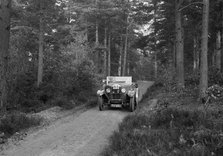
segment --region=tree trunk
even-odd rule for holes
[[[209,15],[209,0],[203,0],[203,7],[202,24],[202,33],[201,50],[201,58],[200,75],[200,98],[206,97],[205,96],[205,92],[208,86],[208,63],[207,59],[208,45],[208,25],[209,19],[208,21]]]
[[[173,46],[173,65],[175,71],[176,68],[176,41],[174,41]]]
[[[119,61],[118,72],[118,76],[121,76],[122,66],[122,56],[123,44],[122,35],[120,38],[120,48]]]
[[[85,36],[85,41],[88,42],[88,20],[86,18],[85,24],[86,22],[84,34]]]
[[[158,66],[157,61],[157,51],[155,51],[154,62],[154,74],[155,80],[157,77]]]
[[[221,39],[221,55],[222,53],[221,58],[221,70],[223,73],[223,6],[222,7],[222,26]],[[223,5],[223,2],[222,4]]]
[[[175,23],[176,27],[176,63],[177,81],[177,85],[179,89],[184,88],[184,48],[183,35],[183,31],[181,19],[181,13],[178,9],[180,8],[182,1],[176,0],[176,8],[175,13],[176,19]]]
[[[107,28],[105,28],[104,41],[104,48],[105,46],[104,55],[104,74],[106,78],[107,74]]]
[[[197,64],[196,57],[197,55],[196,56],[197,50],[196,45],[197,47],[196,42],[196,40],[194,36],[193,45],[193,71],[196,72],[197,68]]]
[[[43,49],[44,39],[43,24],[43,19],[42,15],[40,15],[39,26],[39,50],[38,65],[38,72],[37,83],[37,87],[39,87],[42,82],[43,76],[43,56],[44,58],[43,53]],[[41,0],[40,3],[42,3]]]
[[[122,71],[123,69],[122,73],[123,71],[122,76],[124,76],[126,75],[126,67],[127,57],[128,43],[128,16],[127,14],[126,21],[126,27],[125,42],[124,50],[123,59],[123,66]]]
[[[198,43],[196,35],[194,38],[194,42],[193,45],[194,43],[193,48],[193,71],[196,72],[197,72],[197,71],[199,68],[199,56]]]
[[[197,61],[197,69],[199,72],[200,64],[200,46],[198,37],[196,37],[197,45],[197,57],[196,55]]]
[[[10,18],[11,4],[11,0],[1,0],[0,7],[0,38],[1,36],[0,43],[0,89],[1,87],[0,94],[0,106],[1,112],[3,112],[5,111],[5,107],[7,103],[7,91],[8,85],[7,81],[8,77],[8,70],[9,52],[9,48],[10,30]]]
[[[108,39],[108,67],[107,71],[108,71],[107,75],[110,76],[111,74],[111,34],[109,34]]]
[[[96,15],[95,28],[95,47],[97,47],[99,46],[99,23]],[[101,67],[100,61],[101,57],[100,56],[100,50],[99,50],[96,48],[96,55],[95,53],[96,57],[96,61],[97,69],[98,73],[100,73],[100,65]],[[98,1],[98,0],[95,0],[95,6],[97,9]]]
[[[216,41],[216,68],[218,68],[221,72],[221,33],[222,32],[218,31]]]
[[[221,17],[221,72],[223,72],[223,1],[220,2]]]
[[[95,38],[95,45],[98,46],[99,44],[99,25],[97,17],[96,18],[96,25]],[[98,1],[99,0],[95,0],[95,5],[97,9]]]
[[[130,73],[130,62],[128,62],[127,65],[127,74],[129,77]]]
[[[154,48],[155,46],[154,55],[155,55],[154,58],[154,77],[156,80],[157,76],[158,67],[157,60],[157,51],[158,53],[157,44],[157,36],[156,38],[157,34],[157,30],[156,26],[157,18],[157,0],[155,0],[153,1],[154,9],[154,25],[155,23],[154,30]]]
[[[99,44],[99,33],[98,35],[99,31],[99,26],[97,18],[96,20],[96,25],[95,38],[96,36],[95,45],[98,46]]]
[[[212,51],[211,49],[212,53],[211,60],[210,64],[211,66],[216,68],[216,51],[215,46]]]

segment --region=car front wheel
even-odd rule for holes
[[[98,103],[100,112],[101,111],[104,109],[104,105],[103,100],[101,97],[98,97]]]
[[[132,113],[135,109],[135,99],[134,98],[130,98],[130,110]]]

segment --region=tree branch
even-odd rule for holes
[[[178,9],[178,11],[181,11],[186,8],[192,5],[197,4],[203,4],[203,2],[194,2],[192,3],[191,3],[183,7]]]

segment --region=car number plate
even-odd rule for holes
[[[121,108],[122,106],[123,105],[117,104],[111,104],[111,107]]]

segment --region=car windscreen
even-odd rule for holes
[[[127,85],[131,85],[132,83],[132,77],[113,77],[109,76],[108,78],[107,76],[107,84],[114,84]]]

